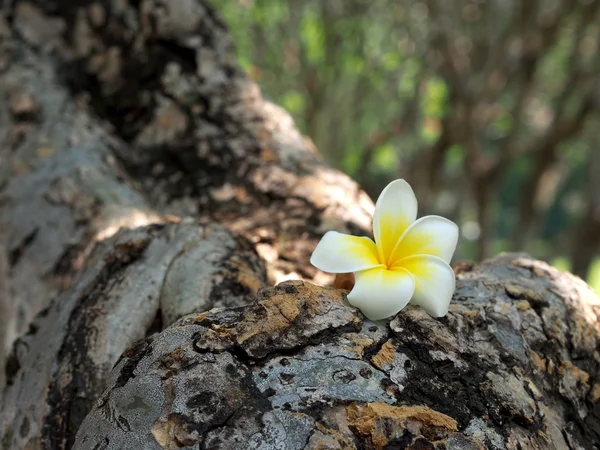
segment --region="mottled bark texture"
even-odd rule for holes
[[[371,201],[349,178],[323,165],[310,142],[297,132],[288,113],[262,99],[258,87],[247,80],[235,65],[228,34],[209,9],[196,0],[175,2],[0,2],[0,293],[0,369],[4,364],[4,353],[19,336],[6,365],[6,386],[0,400],[0,448],[70,448],[78,427],[105,384],[105,376],[126,347],[191,312],[250,303],[259,287],[287,278],[329,280],[307,264],[308,254],[326,229],[364,233],[369,228]],[[136,229],[112,237],[122,227]]]
[[[65,1],[11,0],[0,4],[0,353],[18,336],[6,365],[6,386],[0,398],[0,447],[10,449],[70,449],[212,448],[391,448],[436,449],[521,448],[593,448],[600,442],[597,298],[582,281],[524,257],[506,256],[461,272],[450,315],[436,321],[417,308],[408,308],[390,322],[371,323],[345,303],[344,291],[313,286],[333,281],[307,264],[317,239],[328,229],[367,234],[373,204],[349,178],[324,166],[309,141],[298,133],[286,112],[266,101],[235,65],[228,31],[200,0]],[[287,278],[305,278],[272,287],[265,287]]]
[[[181,223],[151,226],[120,232],[97,247],[87,259],[79,278],[70,290],[59,296],[34,321],[28,334],[17,342],[7,368],[8,386],[4,393],[0,426],[4,433],[1,441],[6,448],[70,448],[73,437],[83,419],[104,387],[107,374],[124,350],[133,342],[161,329],[180,317],[193,311],[203,311],[215,306],[230,306],[248,303],[266,282],[266,272],[263,262],[246,239],[237,236],[223,226],[215,224],[203,226]]]
[[[583,281],[526,257],[507,255],[461,272],[450,313],[438,321],[416,307],[406,309],[390,322],[372,323],[345,303],[343,291],[318,287],[303,281],[290,281],[261,291],[255,305],[186,316],[165,331],[140,342],[125,353],[108,378],[107,386],[78,431],[74,449],[171,448],[351,449],[355,448],[438,449],[563,449],[592,448],[600,442],[598,363],[598,317],[600,302]]]
[[[1,320],[0,367],[5,348],[27,329],[33,317],[57,295],[69,288],[84,259],[96,242],[112,235],[121,226],[133,227],[194,216],[204,223],[219,222],[250,239],[267,264],[268,279],[272,283],[287,278],[328,279],[306,264],[309,253],[325,230],[363,232],[369,228],[370,199],[347,177],[323,165],[311,144],[297,132],[288,113],[262,99],[258,87],[249,81],[235,65],[229,35],[210,10],[198,1],[158,2],[18,1],[0,2],[0,158],[0,247],[6,260],[10,289],[1,304],[7,312]]]
[[[34,48],[53,53],[62,82],[79,98],[83,98],[93,114],[110,123],[116,135],[126,143],[114,149],[130,176],[137,180],[153,208],[180,216],[201,215],[229,224],[261,244],[259,250],[275,264],[275,277],[295,272],[311,278],[315,272],[305,265],[312,245],[299,245],[299,237],[311,244],[326,230],[332,228],[354,232],[369,229],[371,201],[350,179],[324,165],[309,140],[298,133],[290,117],[285,111],[263,99],[257,85],[248,80],[236,64],[230,36],[221,21],[199,0],[168,2],[156,0],[128,1],[14,1],[12,23],[17,32]],[[53,26],[56,32],[50,37],[40,33],[39,21]]]

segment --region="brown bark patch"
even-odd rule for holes
[[[283,289],[275,290],[269,289],[267,298],[259,302],[259,307],[246,316],[246,320],[238,327],[237,343],[241,344],[258,335],[278,332],[292,325],[301,314],[309,318],[325,313],[325,308],[321,301],[322,288],[299,281],[286,283]]]
[[[350,427],[356,429],[362,436],[370,438],[376,449],[383,449],[390,441],[391,435],[389,430],[394,430],[396,434],[401,435],[403,430],[410,429],[412,435],[418,433],[430,438],[437,434],[440,439],[445,433],[457,431],[457,421],[450,417],[425,406],[392,406],[385,403],[377,402],[364,404],[353,403],[346,408],[346,412]]]
[[[352,353],[356,354],[358,358],[363,358],[365,349],[375,344],[375,342],[373,339],[361,337],[360,335],[356,335],[351,337],[350,339],[355,345],[350,349]]]
[[[337,274],[334,281],[334,287],[338,289],[350,290],[354,287],[355,283],[355,278],[353,273],[345,273],[341,274]]]
[[[378,353],[373,356],[372,361],[378,368],[382,369],[387,363],[391,363],[394,361],[396,353],[396,349],[394,345],[393,345],[391,341],[386,341],[382,346]]]
[[[345,437],[340,433],[334,429],[328,428],[318,422],[315,424],[316,430],[311,437],[307,445],[306,450],[354,450],[355,446]]]

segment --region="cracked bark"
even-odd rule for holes
[[[443,449],[590,448],[599,445],[598,299],[582,281],[522,256],[504,256],[471,269],[462,265],[450,315],[434,321],[417,308],[409,308],[389,322],[370,323],[345,302],[345,291],[314,286],[334,282],[308,265],[308,255],[326,230],[368,234],[372,203],[349,178],[326,167],[284,111],[266,101],[235,65],[230,38],[221,22],[200,1],[50,2],[15,0],[3,5],[0,21],[0,272],[0,352],[18,336],[6,365],[6,386],[0,398],[0,447],[9,449],[208,448],[429,448]],[[288,277],[306,279],[267,287]]]
[[[143,350],[134,350],[119,361],[110,375],[105,389],[78,431],[74,448],[236,448],[240,447],[301,449],[332,448],[540,449],[589,448],[598,445],[597,384],[597,338],[597,315],[600,303],[583,281],[522,255],[506,255],[460,272],[451,312],[444,319],[434,320],[417,307],[409,308],[390,321],[370,322],[345,303],[345,291],[318,287],[303,281],[290,281],[261,290],[255,303],[245,307],[187,315],[170,328],[143,341]]]

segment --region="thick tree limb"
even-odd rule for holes
[[[35,315],[48,305],[50,299],[72,284],[73,277],[94,242],[115,232],[118,226],[136,226],[161,220],[158,214],[153,211],[113,157],[109,148],[120,143],[72,105],[67,91],[56,83],[52,66],[13,41],[9,43],[2,45],[3,57],[11,61],[8,70],[0,74],[0,97],[7,101],[0,102],[0,113],[6,120],[0,121],[1,147],[6,154],[1,167],[0,179],[2,208],[0,208],[1,240],[10,288],[3,284],[6,295],[2,297],[3,308],[10,308],[2,319],[12,332],[2,335],[10,344],[16,335],[22,335]]]
[[[237,448],[239,444],[259,448],[377,448],[412,445],[417,448],[574,448],[598,445],[598,300],[580,280],[528,259],[506,256],[460,274],[452,312],[438,321],[412,307],[388,323],[370,323],[345,303],[343,292],[296,281],[262,290],[258,301],[248,306],[256,290],[285,277],[328,281],[306,263],[317,239],[328,229],[366,234],[372,203],[350,179],[324,166],[296,130],[287,113],[263,100],[258,90],[235,66],[227,31],[203,4],[194,0],[174,2],[43,2],[16,0],[5,6],[7,20],[0,23],[0,152],[1,288],[10,294],[0,305],[20,307],[0,327],[30,332],[17,341],[7,367],[8,383],[0,398],[0,443],[3,448],[53,449],[82,448]]]
[[[247,79],[235,63],[231,39],[223,25],[207,7],[195,0],[175,2],[145,1],[119,3],[100,1],[90,5],[85,2],[58,1],[53,3],[41,2],[34,9],[46,23],[58,21],[72,32],[58,34],[56,47],[59,69],[70,87],[88,98],[95,113],[109,121],[128,144],[117,151],[131,176],[139,181],[155,209],[178,215],[206,215],[226,223],[241,221],[240,231],[254,233],[263,218],[255,216],[257,210],[268,211],[263,240],[293,267],[279,267],[282,272],[303,271],[311,246],[298,242],[297,235],[305,235],[311,245],[333,221],[348,231],[364,231],[370,227],[370,201],[349,178],[324,166],[311,145],[300,135],[287,112],[261,98],[259,87]],[[31,9],[31,3],[17,0],[13,8],[17,19]],[[14,23],[31,23],[28,15]],[[30,39],[30,45],[39,46],[36,39]],[[342,185],[344,195],[335,192]]]
[[[365,233],[370,226],[371,201],[349,178],[322,165],[284,111],[262,99],[258,90],[235,66],[227,34],[208,9],[196,1],[177,2],[166,9],[149,2],[109,8],[107,3],[44,2],[39,8],[34,2],[18,1],[6,6],[5,39],[0,46],[4,71],[0,75],[0,92],[7,101],[0,105],[3,160],[0,183],[3,207],[0,213],[8,255],[11,293],[5,304],[19,305],[7,318],[7,326],[21,336],[35,314],[46,306],[50,298],[70,286],[73,276],[93,244],[115,232],[119,226],[135,226],[162,221],[169,215],[202,217],[204,221],[218,220],[251,238],[267,261],[270,282],[290,277],[318,275],[305,263],[317,239],[327,229]],[[113,134],[100,125],[95,113],[114,123]],[[76,107],[68,89],[76,90]],[[137,18],[128,23],[122,17]]]
[[[267,282],[264,262],[255,252],[254,246],[266,260],[270,282],[286,276],[311,278],[318,273],[305,264],[314,243],[327,228],[365,233],[372,203],[352,180],[322,165],[296,130],[287,113],[261,99],[257,87],[246,80],[236,68],[233,76],[218,82],[199,72],[181,74],[182,61],[177,46],[165,45],[170,35],[150,39],[146,57],[131,49],[124,38],[123,50],[134,51],[129,60],[134,66],[121,80],[133,80],[133,73],[143,78],[137,80],[140,95],[128,85],[124,91],[117,78],[98,78],[116,84],[97,92],[97,80],[77,87],[67,75],[81,67],[96,67],[102,56],[96,53],[84,66],[82,56],[68,46],[68,24],[85,12],[92,22],[102,16],[102,5],[86,5],[74,17],[56,2],[50,12],[29,2],[12,2],[0,44],[0,97],[2,163],[0,176],[3,259],[9,263],[5,271],[10,285],[3,282],[2,347],[29,328],[31,332],[15,345],[7,370],[9,384],[0,398],[0,441],[3,448],[69,448],[75,432],[95,397],[104,387],[105,375],[126,346],[190,312],[248,303],[256,290]],[[214,19],[205,6],[195,2],[176,3],[182,9],[196,33],[186,37],[193,46],[202,41],[204,28],[194,21]],[[108,238],[121,227],[162,224],[195,214],[199,220],[184,219],[181,225],[158,225],[107,241],[91,254],[96,242]],[[232,54],[224,52],[223,62],[198,49],[198,60],[221,74],[233,69]],[[191,147],[183,145],[179,118],[206,106],[208,112],[185,129]],[[156,113],[137,122],[122,103],[129,92],[131,107],[147,110],[156,107]],[[161,67],[150,82],[142,68],[148,61],[144,58],[159,53]],[[114,122],[124,122],[110,132],[94,115],[104,115],[98,104],[113,112]],[[123,10],[111,9],[104,19],[115,20],[108,27],[125,27],[121,22]],[[161,88],[162,70],[182,75]],[[215,223],[215,218],[254,239],[251,242]],[[136,10],[140,21],[161,8]],[[188,103],[190,91],[197,92],[201,103]],[[114,54],[118,32],[107,54]],[[30,328],[31,320],[37,312],[44,311]],[[182,10],[170,11],[181,20]],[[169,88],[184,89],[180,96]]]
[[[266,283],[266,271],[263,263],[248,241],[233,234],[221,225],[169,224],[121,232],[99,245],[86,261],[86,266],[72,289],[60,296],[34,322],[28,335],[17,342],[14,353],[8,363],[8,386],[4,393],[0,418],[0,430],[5,430],[1,440],[4,448],[70,448],[75,432],[105,385],[106,375],[124,350],[135,341],[190,312],[206,310],[216,306],[237,306],[251,301],[256,291]]]
[[[588,358],[598,346],[600,301],[583,282],[535,260],[508,254],[461,274],[450,314],[442,320],[433,320],[419,308],[410,308],[388,323],[371,323],[345,304],[341,291],[324,289],[297,280],[261,291],[258,302],[248,307],[189,316],[162,333],[141,342],[126,352],[109,377],[107,387],[78,432],[74,449],[163,448],[222,448],[305,449],[332,448],[543,449],[587,448],[598,443],[597,385],[598,357]]]

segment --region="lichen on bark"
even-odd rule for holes
[[[334,448],[537,449],[586,448],[599,442],[593,406],[597,360],[580,361],[577,356],[585,346],[598,345],[597,311],[600,303],[584,282],[523,255],[505,255],[458,274],[458,284],[449,315],[442,319],[433,319],[417,307],[410,307],[389,321],[370,322],[345,302],[344,291],[317,287],[306,282],[292,281],[262,290],[255,304],[233,310],[219,310],[187,316],[162,333],[146,340],[143,357],[136,362],[135,375],[123,383],[121,373],[126,366],[131,373],[128,357],[123,358],[111,374],[106,390],[79,430],[74,449],[91,449],[103,441],[106,448],[140,447],[153,448],[236,448],[244,444],[250,448],[277,449]],[[559,329],[570,321],[570,332],[561,340],[548,325]],[[586,343],[572,337],[583,334],[589,338]],[[137,421],[142,407],[144,423]]]

